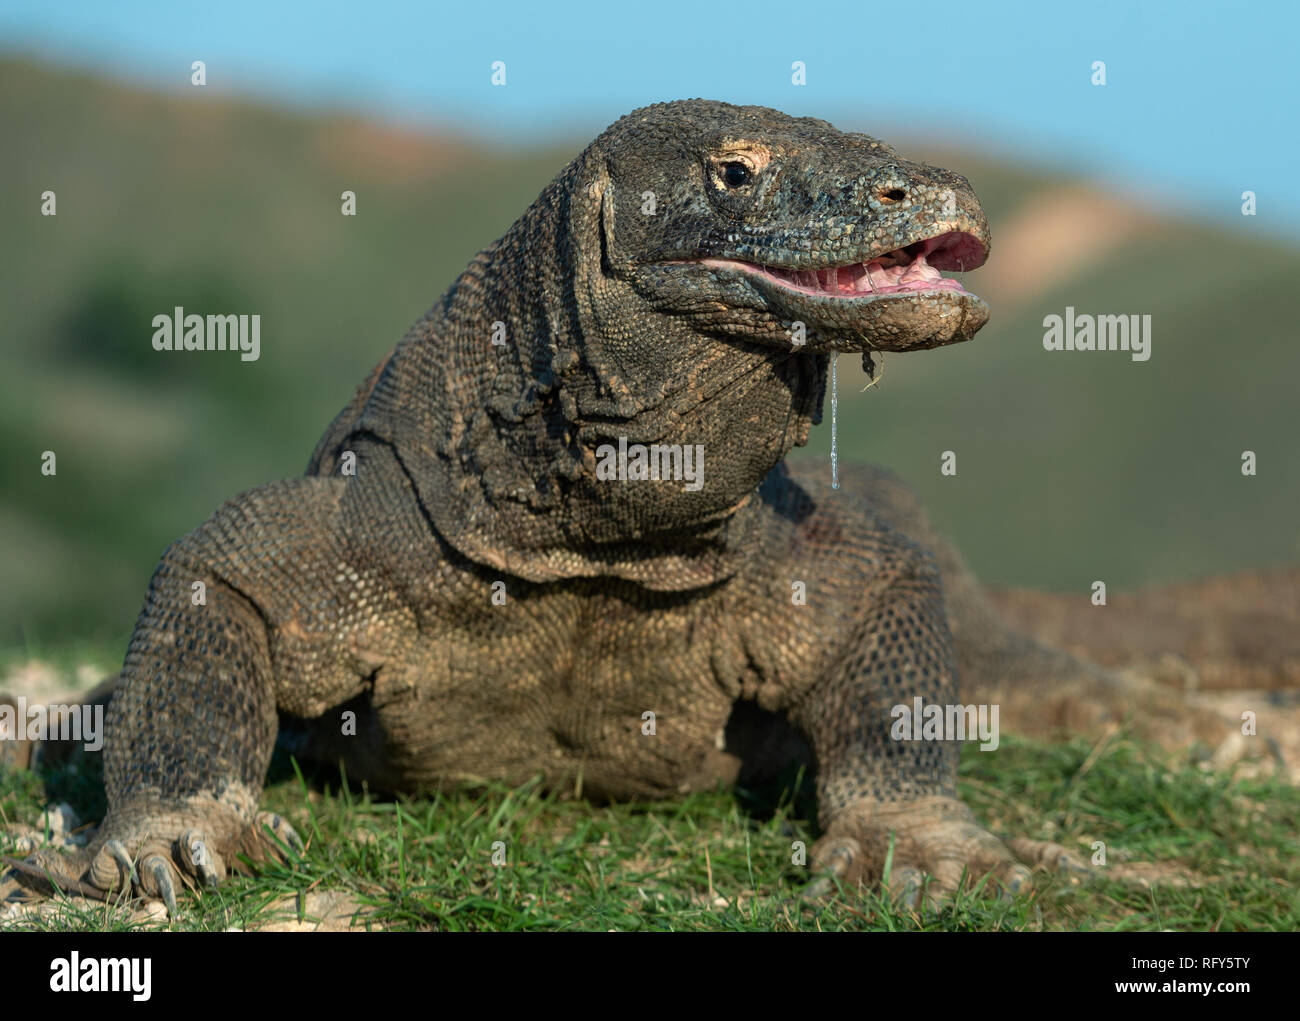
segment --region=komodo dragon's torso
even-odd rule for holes
[[[729,749],[723,734],[738,699],[775,712],[790,707],[808,682],[848,654],[871,647],[861,623],[871,616],[871,593],[916,568],[916,549],[898,544],[853,486],[838,500],[814,509],[810,492],[829,496],[829,485],[804,474],[798,484],[782,471],[765,486],[750,547],[752,555],[727,582],[704,593],[651,593],[631,582],[581,578],[558,583],[531,583],[512,578],[492,595],[504,575],[443,555],[429,538],[415,539],[424,527],[416,499],[398,501],[365,557],[366,572],[345,572],[341,586],[403,607],[396,619],[386,618],[381,642],[366,649],[373,674],[354,673],[362,740],[340,734],[337,688],[321,699],[310,682],[319,635],[305,641],[281,638],[278,673],[302,679],[285,685],[279,709],[320,720],[289,745],[312,759],[346,757],[352,773],[389,790],[450,779],[490,778],[518,782],[541,772],[552,787],[579,784],[589,796],[664,796],[734,779],[741,764],[735,732]],[[931,747],[903,774],[872,786],[874,796],[892,797],[945,780],[948,751]],[[871,695],[882,707],[910,697],[902,679],[889,675]],[[428,576],[410,577],[412,560],[438,566]],[[883,655],[902,637],[883,633],[874,640]],[[794,582],[806,588],[808,605],[794,605]],[[385,455],[373,450],[362,460],[375,469]],[[347,626],[363,629],[364,611],[353,615]],[[387,541],[404,531],[410,543]]]
[[[1061,848],[1018,840],[1015,854],[980,827],[954,795],[956,743],[891,739],[892,706],[955,700],[954,654],[942,594],[929,528],[898,484],[879,471],[846,472],[844,489],[782,461],[819,420],[831,353],[928,348],[970,338],[988,319],[985,305],[940,271],[976,268],[987,257],[987,223],[964,177],[905,159],[877,140],[763,109],[692,100],[645,108],[618,121],[570,164],[500,241],[483,253],[359,390],[320,443],[307,476],[240,495],[164,554],[133,637],[109,715],[105,772],[111,812],[86,853],[59,867],[101,891],[129,881],[173,901],[176,876],[216,883],[237,852],[256,849],[257,803],[281,718],[298,751],[346,759],[351,774],[394,789],[457,779],[532,777],[608,796],[662,796],[734,775],[756,743],[728,722],[759,711],[799,735],[815,759],[822,836],[813,861],[848,880],[879,875],[894,831],[892,883],[913,890],[923,872],[948,892],[966,868],[1015,887],[1044,856],[1060,860]],[[1009,648],[954,575],[947,588],[959,645],[977,672]],[[693,478],[664,459],[664,478],[643,478],[612,452],[641,446],[698,451]]]

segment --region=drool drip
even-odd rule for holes
[[[833,353],[831,359],[831,462],[832,488],[838,490],[837,418],[838,399],[837,394],[837,354]]]

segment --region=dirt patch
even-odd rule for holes
[[[57,926],[73,911],[83,914],[87,909],[102,914],[102,928],[126,926],[150,929],[167,929],[169,925],[166,909],[162,902],[154,900],[135,901],[125,905],[80,901],[74,906],[64,898],[35,899],[16,882],[0,873],[0,931]],[[291,896],[278,899],[259,914],[257,922],[246,929],[233,925],[225,931],[304,932],[368,932],[366,919],[375,910],[348,891],[313,890],[299,897]],[[382,926],[371,923],[368,931],[380,930]],[[186,907],[181,904],[182,918]]]
[[[268,920],[252,927],[255,931],[270,932],[320,932],[367,931],[366,918],[374,909],[358,900],[354,894],[346,891],[329,891],[313,890],[300,897],[288,897],[278,900],[269,907],[265,916]],[[369,930],[382,929],[372,923]]]

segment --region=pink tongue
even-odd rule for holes
[[[924,289],[948,285],[958,286],[955,281],[947,281],[938,270],[928,264],[923,255],[919,255],[907,266],[897,265],[885,267],[874,261],[866,264],[863,274],[858,278],[853,288],[856,293],[887,293],[892,291]]]
[[[900,281],[904,285],[912,283],[925,283],[943,279],[942,274],[937,270],[929,265],[923,256],[918,256],[907,268]]]
[[[850,297],[862,294],[884,294],[923,290],[941,290],[964,291],[961,283],[954,279],[943,277],[939,270],[930,265],[923,255],[918,255],[909,264],[885,266],[878,261],[820,270],[787,270],[777,269],[768,271],[781,280],[817,293]]]

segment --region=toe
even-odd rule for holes
[[[178,913],[177,891],[183,884],[170,856],[156,851],[142,854],[139,871],[141,879],[141,887],[146,895],[162,900],[166,906],[169,917],[176,917]]]
[[[1025,838],[1014,838],[1008,841],[1008,845],[1019,860],[1028,866],[1079,878],[1091,878],[1094,874],[1094,870],[1078,856],[1063,846],[1056,843]]]
[[[211,844],[203,830],[191,829],[183,834],[178,843],[179,858],[182,865],[207,888],[215,887],[226,877],[227,871],[223,857]]]
[[[109,839],[104,844],[90,866],[88,878],[97,886],[106,891],[117,889],[131,890],[139,887],[139,878],[133,861],[126,847],[120,839]]]
[[[24,860],[5,857],[2,862],[13,870],[13,877],[26,889],[46,896],[59,893],[85,897],[98,900],[106,900],[106,892],[91,882],[83,880],[87,856],[84,850],[65,855],[48,849],[41,849]]]
[[[922,893],[925,888],[925,874],[923,870],[909,865],[902,865],[891,868],[885,888],[893,897],[906,908],[913,909],[919,906]]]
[[[1029,892],[1033,886],[1032,874],[1029,868],[1018,862],[1007,862],[993,872],[993,879],[1006,898],[1012,898],[1020,894]]]
[[[850,837],[826,835],[813,846],[812,855],[815,877],[804,889],[804,896],[815,899],[823,899],[832,895],[840,885],[855,885],[861,879],[862,849],[858,841]]]
[[[288,848],[294,855],[301,855],[304,850],[304,843],[291,824],[281,816],[275,813],[267,812],[259,812],[257,816],[257,829],[265,839],[268,831],[273,839],[272,843],[278,845],[276,849],[283,855],[284,848]]]

